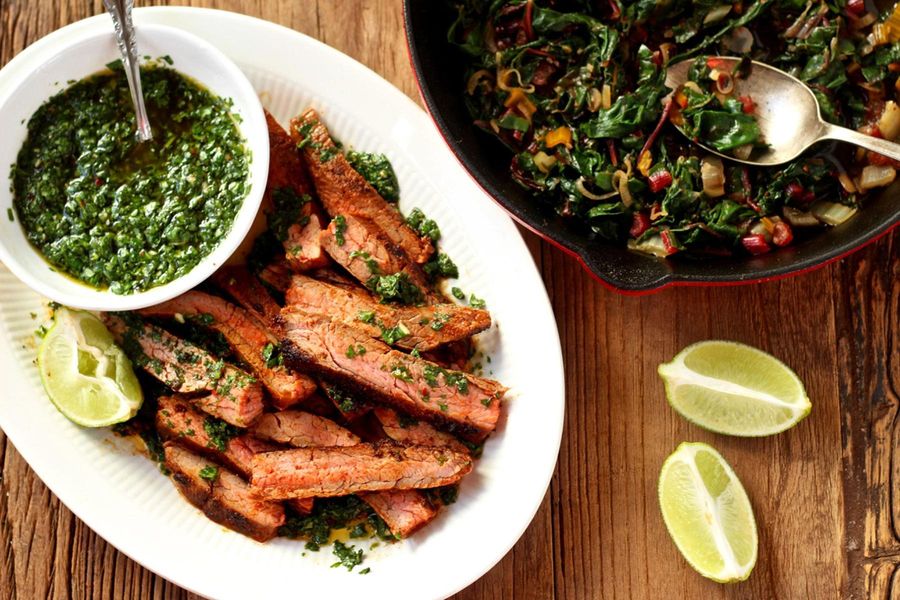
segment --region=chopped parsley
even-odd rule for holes
[[[346,232],[347,226],[345,217],[342,215],[338,215],[334,217],[334,235],[335,241],[339,247],[345,245],[345,240],[344,233]]]
[[[204,421],[204,430],[210,439],[209,446],[223,452],[227,450],[228,443],[233,438],[239,435],[242,432],[237,428],[220,419],[211,416],[207,416]]]
[[[466,297],[465,293],[458,287],[452,287],[451,292],[454,297],[459,300],[463,301],[467,298]]]
[[[281,354],[279,346],[270,342],[264,347],[261,354],[267,368],[274,368],[283,364],[283,355]]]
[[[439,331],[443,329],[450,319],[450,315],[446,313],[438,313],[436,312],[432,321],[430,325],[430,328],[435,331]]]
[[[468,389],[468,380],[462,372],[451,371],[435,365],[427,364],[423,369],[423,378],[430,387],[438,387],[440,383],[437,377],[442,376],[446,385],[455,388],[462,393],[467,393]]]
[[[348,347],[346,351],[346,356],[351,359],[360,356],[364,355],[366,353],[366,349],[363,345],[359,344],[355,346],[351,344]]]
[[[433,241],[438,241],[441,237],[441,232],[439,227],[435,221],[428,219],[424,213],[418,208],[414,208],[407,217],[406,221],[409,226],[421,235],[429,237]]]
[[[470,295],[469,303],[473,308],[482,309],[486,309],[486,302],[482,299],[478,298],[474,293]]]
[[[219,470],[217,467],[209,465],[202,468],[199,472],[199,477],[211,483],[215,482],[218,478]]]
[[[459,278],[459,273],[458,268],[448,255],[442,252],[438,252],[434,258],[433,258],[423,266],[423,270],[432,280],[440,278]]]
[[[306,194],[300,195],[293,189],[289,187],[278,187],[272,193],[273,210],[266,213],[268,227],[278,241],[283,243],[288,237],[288,229],[293,225],[298,223],[302,225],[308,222],[309,217],[301,218],[302,207],[312,199]]]
[[[373,323],[375,316],[375,311],[358,311],[357,319],[361,322],[369,324]]]
[[[366,180],[379,194],[385,200],[389,202],[398,202],[400,193],[398,180],[389,159],[383,154],[361,152],[350,150],[345,153],[346,158],[353,168],[363,176]]]
[[[394,345],[400,340],[409,336],[411,331],[400,321],[397,326],[389,328],[385,328],[383,324],[379,324],[382,330],[381,339],[386,343],[390,345]]]
[[[392,275],[373,275],[366,283],[366,287],[378,296],[382,302],[392,302],[407,305],[411,305],[420,303],[424,296],[423,292],[410,280],[407,274],[402,272]]]
[[[325,389],[326,394],[338,408],[341,412],[346,413],[353,412],[358,407],[358,403],[352,396],[342,389],[335,386],[326,386]]]
[[[394,365],[390,372],[392,376],[403,381],[408,382],[412,382],[413,380],[412,376],[408,368],[404,365],[397,363],[399,364]]]
[[[363,562],[364,558],[364,554],[362,549],[358,549],[352,545],[347,545],[337,539],[333,545],[332,552],[339,560],[331,565],[332,569],[341,566],[346,567],[348,571],[352,571],[357,566]]]

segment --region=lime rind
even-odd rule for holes
[[[696,425],[718,433],[746,437],[756,437],[776,434],[794,426],[811,412],[811,404],[801,381],[791,369],[774,357],[757,349],[733,342],[721,341],[707,341],[688,346],[672,360],[659,366],[658,372],[664,381],[667,398],[671,406],[685,418]]]
[[[61,308],[55,312],[53,325],[43,339],[38,350],[38,366],[43,385],[51,401],[63,415],[75,423],[87,427],[100,427],[122,422],[134,416],[142,404],[143,395],[129,359],[117,345],[101,321],[89,313]]]
[[[705,577],[721,583],[731,583],[746,580],[754,568],[758,554],[758,536],[751,504],[739,479],[723,457],[714,448],[702,443],[682,443],[666,460],[661,468],[658,491],[660,507],[667,529],[679,551],[692,568]]]

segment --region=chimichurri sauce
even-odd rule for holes
[[[226,235],[249,189],[248,176],[251,157],[231,112],[231,101],[219,98],[174,70],[159,65],[142,68],[142,83],[154,136],[152,141],[140,145],[135,136],[135,120],[126,78],[120,66],[79,81],[48,100],[29,120],[27,137],[11,174],[16,214],[28,238],[55,268],[90,285],[120,294],[133,293],[170,282],[188,272],[213,250]]]

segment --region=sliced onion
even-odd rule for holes
[[[542,173],[548,174],[553,167],[557,162],[556,157],[549,155],[543,151],[539,151],[532,157],[535,164]]]
[[[683,84],[683,87],[689,89],[698,94],[702,94],[703,93],[700,87],[696,82],[692,81],[688,81]]]
[[[597,112],[602,106],[602,93],[596,88],[592,87],[589,92],[588,109],[592,112]]]
[[[610,84],[604,84],[602,88],[601,97],[601,106],[604,110],[608,110],[611,106],[612,102],[611,95],[612,90]]]
[[[706,25],[722,20],[731,12],[732,8],[731,4],[724,4],[713,9],[703,18],[703,24]]]
[[[598,195],[591,192],[585,187],[584,182],[584,177],[579,177],[575,182],[574,186],[579,193],[583,196],[589,199],[597,201],[605,199],[616,195],[616,191],[611,193],[603,195]]]
[[[890,140],[895,140],[900,134],[900,107],[892,100],[885,102],[885,106],[877,125],[879,130],[884,138]]]
[[[844,205],[823,200],[819,200],[811,206],[810,212],[821,222],[834,226],[839,225],[847,220],[857,212],[857,209]]]
[[[702,159],[701,164],[701,177],[703,184],[703,191],[711,198],[721,197],[725,192],[724,188],[725,180],[724,167],[721,159],[711,156],[707,156]]]
[[[783,206],[782,213],[786,221],[793,227],[807,227],[818,226],[822,223],[810,212],[805,212],[795,208],[787,206]]]
[[[481,80],[486,79],[491,77],[491,73],[487,69],[482,69],[473,73],[470,77],[467,83],[466,90],[469,95],[473,95],[477,86]]]
[[[731,74],[723,72],[720,72],[718,78],[716,79],[715,86],[718,93],[725,95],[730,95],[734,90],[734,80]]]
[[[853,29],[859,30],[864,28],[874,23],[877,19],[877,14],[871,12],[851,22]]]
[[[661,237],[658,235],[654,235],[639,243],[633,239],[629,240],[627,245],[630,250],[638,251],[643,253],[652,255],[663,258],[667,257],[669,254],[665,247]]]
[[[888,185],[893,182],[896,177],[896,171],[892,166],[868,165],[863,169],[858,181],[857,187],[862,192],[878,187],[882,187]]]
[[[628,208],[634,202],[628,187],[628,175],[620,170],[614,173],[612,177],[612,184],[614,188],[619,194],[624,205]]]
[[[750,230],[750,234],[755,235],[761,235],[765,238],[767,243],[772,243],[772,234],[770,230],[763,221],[759,221],[752,226]]]
[[[724,42],[725,46],[729,51],[740,54],[748,53],[752,49],[754,41],[753,35],[747,27],[741,26],[732,31],[729,37]]]

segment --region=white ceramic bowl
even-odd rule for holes
[[[187,274],[167,284],[136,293],[120,295],[83,284],[54,270],[39,251],[29,243],[17,218],[13,221],[6,218],[7,211],[13,207],[9,166],[15,163],[19,151],[26,138],[28,118],[47,100],[66,86],[66,82],[81,79],[101,71],[105,65],[120,57],[110,22],[109,33],[85,35],[71,40],[37,70],[17,73],[16,84],[0,90],[0,131],[4,132],[0,152],[0,236],[0,260],[19,278],[37,292],[64,305],[92,310],[132,310],[159,303],[177,296],[203,281],[228,259],[247,235],[259,209],[267,178],[269,155],[268,134],[263,110],[255,90],[237,66],[215,47],[198,37],[178,29],[157,25],[137,25],[138,50],[141,56],[173,58],[173,68],[200,83],[217,96],[233,99],[233,111],[239,118],[239,126],[252,156],[248,179],[250,188],[228,234],[215,249]],[[14,59],[5,69],[15,71],[17,66]]]

